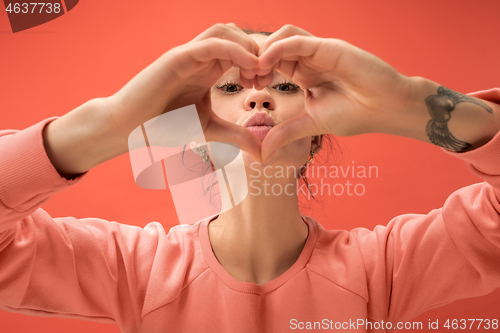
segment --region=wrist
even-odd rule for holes
[[[406,103],[402,114],[405,116],[401,118],[398,128],[399,135],[426,142],[431,143],[426,132],[426,127],[431,117],[426,102],[426,98],[437,93],[437,91],[440,85],[426,78],[418,76],[414,76],[412,77],[407,77],[407,90]]]
[[[417,77],[409,77],[408,96],[404,116],[399,121],[400,125],[392,129],[393,134],[400,135],[436,145],[454,151],[464,151],[474,149],[489,141],[500,129],[500,111],[498,105],[454,91],[428,79],[416,76]]]
[[[44,145],[48,156],[54,166],[61,176],[73,178],[108,160],[127,152],[127,139],[115,131],[112,124],[106,119],[107,114],[106,109],[110,102],[108,98],[97,98],[87,102],[61,117],[50,123],[44,128],[43,135]]]

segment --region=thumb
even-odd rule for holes
[[[207,141],[230,142],[238,145],[243,150],[249,153],[253,157],[255,161],[260,162],[262,161],[261,156],[261,142],[252,132],[245,127],[238,125],[223,119],[213,113],[205,130],[205,138]]]
[[[304,109],[300,114],[284,121],[271,129],[262,142],[262,159],[264,163],[280,148],[285,145],[296,140],[307,136],[318,135],[314,122]]]

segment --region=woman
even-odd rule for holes
[[[426,310],[452,302],[457,299],[485,295],[500,287],[500,89],[495,89],[466,96],[421,77],[405,77],[378,58],[341,40],[319,38],[289,24],[272,34],[246,33],[232,23],[214,25],[185,45],[173,48],[136,76],[112,97],[93,99],[62,117],[49,118],[23,131],[3,131],[0,140],[0,306],[2,310],[40,316],[54,316],[117,324],[123,332],[286,332],[296,329],[339,329],[362,332],[393,331]],[[404,214],[371,231],[360,227],[351,231],[325,230],[317,221],[299,212],[296,191],[289,195],[248,195],[239,205],[211,219],[205,219],[188,228],[172,228],[167,235],[159,223],[149,223],[144,229],[99,219],[51,218],[40,206],[54,194],[79,182],[92,167],[127,152],[127,136],[138,126],[152,118],[194,103],[207,141],[233,142],[242,148],[248,180],[263,191],[265,183],[296,186],[297,173],[284,177],[267,177],[263,169],[291,166],[298,170],[322,149],[324,134],[347,136],[365,133],[386,133],[413,138],[442,147],[444,151],[465,161],[485,182],[463,188],[451,194],[444,206],[425,215]],[[253,116],[272,123],[272,129],[245,127]],[[490,328],[498,328],[498,321],[489,320]]]

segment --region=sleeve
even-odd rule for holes
[[[159,233],[164,230],[159,223],[153,222],[142,228],[94,218],[77,219],[72,217],[53,218],[45,211],[39,207],[53,195],[81,181],[88,172],[72,180],[61,177],[50,162],[43,145],[42,131],[46,124],[58,117],[47,119],[22,131],[10,130],[0,131],[0,310],[34,316],[68,318],[115,324],[124,332],[139,332],[141,323],[141,315],[154,258],[157,251]]]
[[[394,326],[397,322],[410,320],[430,309],[448,304],[456,300],[486,295],[500,287],[500,131],[491,140],[484,145],[473,150],[461,153],[444,150],[443,151],[464,161],[470,170],[485,181],[456,190],[448,197],[442,208],[432,210],[427,215],[415,214],[406,214],[398,216],[391,220],[387,226],[376,226],[373,231],[363,228],[353,229],[350,233],[356,240],[362,255],[368,287],[368,318],[377,321],[390,321]],[[476,93],[470,95],[500,104],[500,88]]]

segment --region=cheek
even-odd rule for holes
[[[283,117],[286,119],[290,118],[299,114],[303,111],[305,105],[304,100],[304,94],[302,93],[300,94],[296,94],[295,98],[290,98],[285,101],[284,100],[282,104],[283,106]]]

